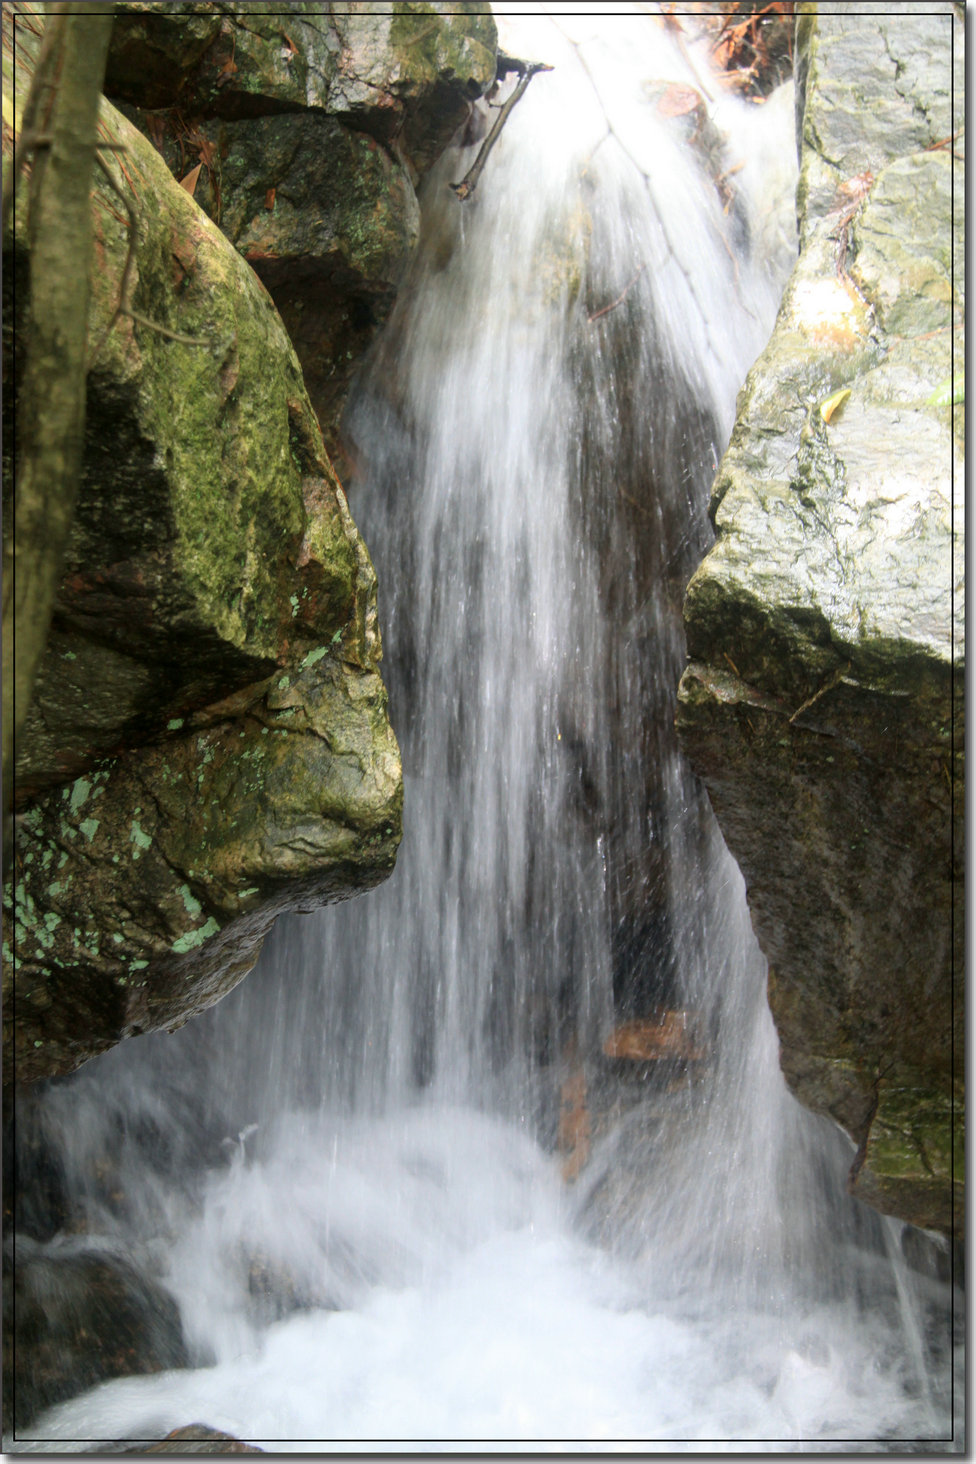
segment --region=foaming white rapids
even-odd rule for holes
[[[364,470],[349,497],[379,571],[387,682],[406,773],[405,835],[395,876],[368,897],[278,925],[255,972],[227,999],[175,1035],[131,1040],[45,1093],[19,1121],[29,1152],[52,1152],[92,1244],[119,1247],[177,1298],[193,1368],[106,1383],[18,1427],[17,1451],[150,1438],[197,1420],[278,1451],[465,1450],[955,1451],[951,1300],[936,1239],[910,1236],[845,1195],[852,1145],[786,1093],[741,877],[675,741],[675,690],[683,662],[682,589],[709,542],[708,487],[733,421],[736,391],[769,332],[790,259],[794,162],[791,90],[755,107],[729,97],[653,13],[534,16],[500,5],[505,50],[549,62],[511,114],[472,197],[461,205],[449,188],[474,163],[479,139],[452,148],[425,185],[421,248],[347,419]],[[665,1010],[687,1019],[698,1054],[666,1072],[609,1063],[604,1045],[617,1024]],[[669,119],[659,101],[676,84],[701,93],[702,113]]]
[[[710,1447],[733,1440],[757,1449],[833,1439],[874,1439],[880,1415],[894,1439],[933,1435],[930,1407],[905,1387],[904,1365],[881,1318],[853,1323],[847,1304],[806,1303],[787,1319],[778,1311],[677,1302],[669,1279],[658,1298],[639,1267],[622,1265],[572,1232],[564,1187],[551,1159],[505,1124],[468,1111],[436,1107],[381,1120],[287,1122],[274,1134],[273,1158],[236,1163],[211,1182],[202,1213],[173,1248],[170,1279],[190,1329],[218,1346],[215,1366],[108,1383],[38,1419],[27,1433],[45,1441],[154,1439],[194,1418],[271,1448],[347,1450],[387,1442],[429,1450],[476,1446],[479,1440],[519,1448]],[[319,1289],[318,1306],[266,1327],[227,1326],[241,1294],[228,1275],[238,1242]]]

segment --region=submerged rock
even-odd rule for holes
[[[251,968],[274,916],[368,889],[391,872],[400,835],[401,770],[380,674],[375,574],[327,456],[292,347],[271,299],[248,265],[173,179],[149,141],[105,102],[101,132],[124,151],[108,155],[115,186],[100,174],[94,190],[95,270],[90,328],[93,347],[82,491],[52,629],[17,758],[17,849],[5,895],[4,991],[8,1082],[63,1073],[127,1035],[178,1024],[218,998]],[[30,267],[21,217],[4,253],[12,274]],[[120,294],[130,255],[130,209],[136,236],[128,296]]]
[[[17,1266],[4,1285],[4,1343],[10,1364],[5,1370],[5,1416],[10,1427],[23,1428],[42,1410],[109,1378],[149,1373],[190,1366],[177,1305],[169,1293],[117,1254],[85,1247],[71,1251],[71,1241],[40,1248],[22,1237],[17,1241]]]
[[[265,1452],[259,1448],[245,1443],[231,1435],[201,1424],[192,1424],[171,1431],[162,1441],[142,1449],[127,1451],[150,1454],[174,1454],[178,1455],[248,1453]]]
[[[961,124],[962,77],[951,74],[951,13],[867,15],[856,5],[803,14],[799,28],[799,68],[803,85],[800,223],[803,245],[772,339],[747,380],[711,502],[718,540],[689,584],[684,606],[690,663],[680,683],[678,721],[683,744],[706,783],[727,842],[745,874],[754,925],[770,964],[769,995],[780,1038],[782,1071],[799,1099],[843,1125],[858,1147],[849,1182],[858,1197],[920,1226],[959,1234],[963,1221],[963,817],[964,675],[963,412],[951,406],[953,372],[962,373],[963,170],[947,141]]]

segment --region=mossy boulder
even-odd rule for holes
[[[84,469],[76,520],[36,695],[18,751],[16,852],[5,896],[4,986],[8,1082],[65,1072],[129,1034],[177,1024],[220,997],[251,967],[275,914],[351,895],[376,883],[391,871],[400,834],[401,771],[380,675],[375,574],[327,456],[293,348],[270,297],[246,262],[176,182],[151,144],[106,102],[100,128],[118,146],[93,190],[96,263],[90,321],[92,344]],[[13,274],[30,269],[21,217],[5,242],[5,261]]]
[[[414,188],[496,75],[496,33],[488,5],[479,0],[452,7],[399,3],[386,10],[355,4],[338,13],[310,4],[251,4],[246,11],[212,1],[168,7],[133,0],[119,5],[105,87],[161,151],[177,178],[193,177],[194,197],[247,258],[271,292],[295,344],[329,451],[340,463],[338,426],[354,368],[392,307],[396,289],[417,242],[419,214]]]
[[[114,176],[137,220],[129,299],[138,316],[116,314],[131,238],[118,196],[103,177],[94,188],[95,259],[86,445],[81,496],[56,609],[55,631],[18,757],[19,801],[177,716],[271,674],[295,632],[325,638],[342,628],[355,608],[359,573],[356,536],[328,465],[294,351],[271,300],[244,262],[170,176],[155,152],[133,127],[106,105],[102,125],[125,150]],[[319,584],[314,615],[293,615],[293,595],[305,606],[298,560],[314,524],[316,556],[329,585]],[[15,259],[25,246],[18,232],[12,250]]]
[[[392,870],[400,834],[401,781],[398,749],[387,719],[385,690],[376,671],[355,665],[340,641],[311,649],[295,671],[276,674],[260,698],[207,709],[170,737],[107,762],[27,809],[21,820],[15,880],[9,892],[11,938],[17,966],[11,1016],[17,1081],[64,1072],[127,1036],[177,1025],[223,996],[251,969],[274,917],[283,910],[307,909],[368,889]]]
[[[950,112],[953,15],[945,13],[866,15],[860,6],[805,7],[797,31],[803,96],[800,206],[801,250],[772,339],[746,382],[711,500],[717,540],[687,588],[685,614],[690,661],[679,690],[678,722],[683,744],[709,789],[723,832],[746,877],[753,922],[770,964],[769,992],[786,1078],[799,1099],[846,1127],[857,1147],[849,1181],[855,1195],[921,1226],[959,1234],[963,1222],[964,698],[962,407],[951,405],[953,375],[962,373],[963,168],[944,143],[963,123]]]
[[[183,177],[201,151],[212,163],[199,169],[193,197],[243,255],[268,288],[298,354],[313,406],[335,453],[337,429],[352,373],[393,306],[398,284],[419,236],[419,207],[408,171],[376,139],[316,110],[239,120],[203,119],[195,124],[191,149],[178,129],[159,130],[158,145],[175,176]],[[136,123],[146,120],[133,110]]]

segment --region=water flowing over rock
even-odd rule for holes
[[[17,1452],[139,1443],[220,1445],[218,1434],[268,1449],[524,1447],[535,1449],[766,1447],[956,1447],[963,1388],[950,1246],[861,1204],[845,1187],[855,1147],[842,1129],[800,1105],[785,1084],[744,882],[675,732],[685,585],[711,543],[708,490],[735,419],[735,394],[769,335],[795,253],[793,88],[753,104],[727,90],[710,69],[713,40],[638,2],[619,13],[500,17],[502,55],[544,64],[511,111],[472,196],[455,193],[516,76],[482,101],[420,187],[420,245],[349,402],[350,499],[381,577],[380,605],[359,539],[332,576],[314,526],[346,511],[315,438],[294,445],[297,537],[294,589],[272,578],[269,662],[224,695],[178,709],[138,747],[81,769],[26,810],[32,898],[56,899],[62,854],[85,901],[99,868],[123,866],[115,939],[87,940],[92,968],[150,931],[146,993],[108,984],[132,1038],[20,1095],[11,1249],[55,1266],[69,1241],[106,1247],[176,1301],[189,1366],[112,1379],[14,1421]],[[300,65],[333,76],[290,22],[312,8],[256,9],[248,35],[222,29],[230,7],[188,4],[192,59],[173,58],[173,28],[139,6],[125,12],[135,44],[158,43],[159,99],[210,87],[206,128],[252,126],[286,157],[290,130],[333,140],[372,96],[358,69],[335,116],[286,94]],[[246,962],[251,929],[290,895],[311,901],[391,858],[399,824],[378,815],[399,796],[399,764],[375,672],[381,614],[392,720],[402,744],[407,816],[395,873],[367,895],[277,923],[251,976],[177,1032],[134,1029],[177,1022],[177,987],[206,1001],[222,980],[210,957]],[[384,53],[402,14],[435,42],[445,12],[343,6]],[[211,170],[198,143],[179,207],[231,258],[188,194]],[[241,183],[243,240],[264,178]],[[755,39],[782,22],[773,8],[742,23]],[[111,350],[144,342],[137,321],[112,335]],[[46,940],[69,941],[57,922],[36,919]],[[289,774],[289,756],[307,767],[307,792]]]
[[[963,207],[961,23],[950,7],[881,15],[844,5],[808,9],[798,27],[801,148],[799,213],[802,247],[772,339],[748,378],[711,500],[718,541],[689,585],[684,607],[691,663],[681,681],[678,716],[682,742],[707,785],[727,841],[746,877],[753,920],[770,967],[769,994],[789,1086],[806,1104],[840,1123],[859,1145],[849,1183],[866,1202],[925,1227],[960,1234],[963,1226],[964,776],[963,407],[951,405],[962,377]]]
[[[9,1083],[64,1072],[128,1034],[176,1024],[214,1001],[250,968],[276,912],[355,894],[390,873],[400,835],[401,768],[380,679],[375,574],[325,450],[293,349],[266,290],[130,123],[104,102],[101,132],[114,146],[93,193],[96,259],[90,334],[93,344],[82,489],[52,630],[17,756],[18,845],[5,897],[9,923],[3,961]],[[20,216],[5,255],[5,280],[23,279],[29,264]],[[29,75],[29,47],[20,39],[21,92]]]

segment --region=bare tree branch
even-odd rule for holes
[[[533,76],[540,71],[552,71],[552,67],[544,63],[531,63],[511,62],[511,70],[521,69],[520,81],[512,93],[502,106],[471,168],[461,181],[450,185],[462,202],[474,192],[488,156],[512,110],[524,94]]]
[[[589,323],[593,323],[618,307],[627,297],[630,291],[641,275],[646,267],[646,264],[641,264],[633,276],[619,296],[609,304],[592,313],[588,314],[587,319]]]

